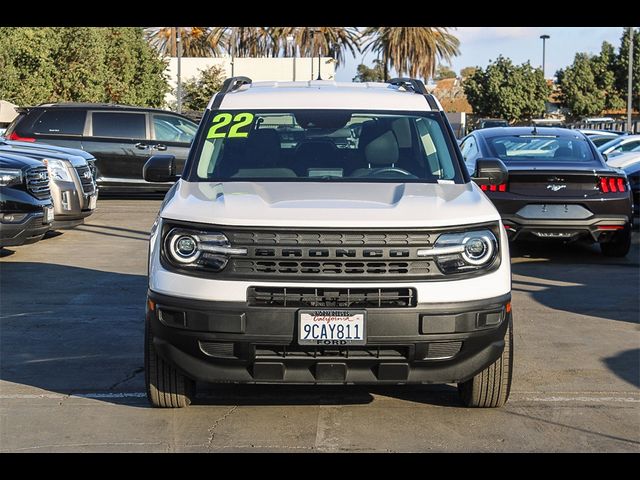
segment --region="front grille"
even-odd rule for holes
[[[75,169],[81,182],[84,193],[93,193],[95,189],[94,177],[89,166],[78,166],[80,167],[75,167]]]
[[[249,287],[247,294],[249,306],[274,307],[331,307],[354,308],[402,308],[415,307],[417,302],[416,290],[412,288],[306,288],[284,287]]]
[[[28,170],[26,174],[26,185],[29,192],[35,197],[41,200],[46,199],[50,197],[49,178],[47,168],[43,166],[44,167],[35,167]]]
[[[378,279],[420,279],[443,275],[432,260],[416,256],[419,249],[432,247],[438,234],[421,231],[384,232],[374,231],[272,231],[228,230],[224,229],[233,247],[247,249],[248,255],[231,258],[226,268],[220,272],[222,276],[241,278],[282,278],[286,277],[324,279],[359,279],[374,281]]]
[[[350,359],[401,360],[406,360],[409,354],[408,347],[382,346],[369,346],[341,348],[333,347],[299,346],[295,345],[291,346],[287,345],[256,345],[255,355],[256,360],[281,359],[285,358],[310,360],[315,359],[329,360]]]

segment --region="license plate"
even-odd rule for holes
[[[593,215],[590,211],[579,205],[573,204],[530,204],[520,209],[517,213],[518,216],[529,219],[560,219],[573,220],[586,219]]]
[[[53,207],[44,207],[44,214],[43,223],[45,224],[50,223],[53,221],[54,217],[54,211]]]
[[[97,195],[92,195],[89,200],[89,208],[90,210],[94,210],[96,208],[97,202]]]
[[[362,345],[366,343],[366,310],[361,310],[320,309],[318,310],[299,310],[299,335],[298,344],[303,345]]]

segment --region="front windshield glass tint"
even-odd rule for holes
[[[595,160],[586,140],[573,137],[535,136],[497,136],[486,139],[492,154],[505,162],[528,161],[534,160],[539,161],[580,162],[590,162]]]
[[[463,179],[447,142],[442,124],[437,115],[429,113],[421,114],[366,112],[346,110],[297,110],[293,111],[221,111],[210,114],[204,142],[190,178],[194,180],[223,181],[337,181],[359,182],[380,181],[396,182],[463,183]]]

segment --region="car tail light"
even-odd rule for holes
[[[482,185],[480,186],[481,190],[486,191],[496,192],[497,191],[502,192],[506,192],[507,190],[507,186],[506,182],[498,185]]]
[[[18,141],[29,142],[35,142],[36,140],[35,138],[29,137],[24,137],[20,136],[14,131],[7,136],[8,140]]]
[[[626,192],[626,183],[624,178],[620,177],[601,177],[599,187],[601,192],[605,193],[609,193]]]

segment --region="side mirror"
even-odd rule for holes
[[[176,164],[174,155],[169,155],[163,154],[161,155],[155,155],[149,158],[143,167],[143,177],[145,181],[155,183],[176,181],[178,177],[176,174]]]
[[[608,154],[604,153],[601,154],[605,162],[608,162],[609,158],[608,159]]]
[[[507,182],[508,178],[508,171],[502,160],[495,158],[484,158],[482,159],[478,159],[476,163],[476,176],[472,179],[479,185],[499,185]]]

